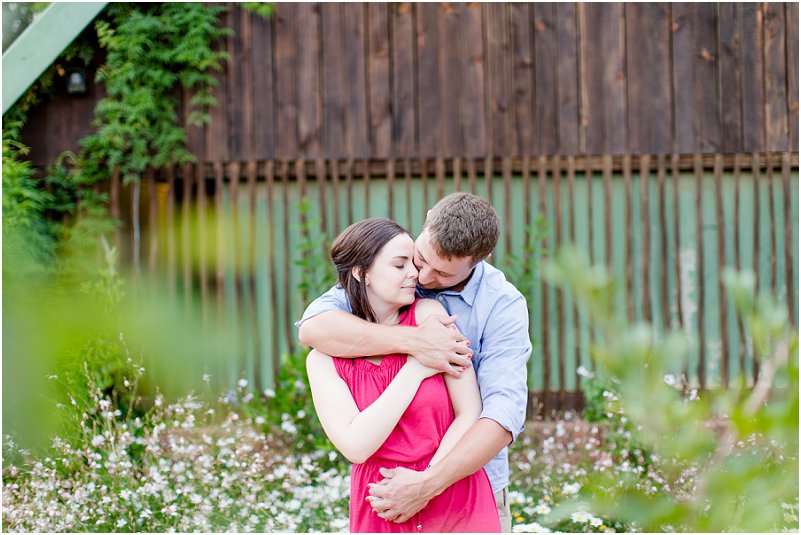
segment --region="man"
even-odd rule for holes
[[[300,342],[331,355],[350,357],[399,353],[410,354],[428,366],[458,377],[461,369],[472,364],[475,368],[483,404],[481,417],[443,460],[422,472],[399,468],[381,471],[385,479],[371,486],[369,501],[377,514],[386,520],[403,522],[419,511],[434,497],[455,482],[485,466],[492,485],[504,531],[512,531],[508,500],[509,468],[507,447],[523,429],[527,399],[527,363],[531,350],[528,325],[528,311],[524,296],[504,277],[502,272],[485,262],[496,245],[500,234],[497,214],[487,201],[469,193],[454,193],[442,199],[429,211],[422,231],[415,243],[414,263],[418,269],[418,296],[438,299],[452,316],[430,318],[417,327],[376,325],[353,316],[343,290],[335,287],[309,305],[298,324]]]

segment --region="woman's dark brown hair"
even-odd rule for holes
[[[405,229],[393,221],[385,218],[370,218],[352,224],[336,237],[331,248],[331,256],[337,271],[339,284],[345,291],[349,299],[353,314],[370,322],[378,322],[375,314],[369,303],[367,295],[365,274],[370,268],[383,247],[391,240],[399,234],[410,234]],[[360,274],[359,281],[352,274],[352,270],[355,266]]]

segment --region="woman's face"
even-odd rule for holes
[[[414,300],[418,272],[413,262],[414,248],[414,242],[409,235],[403,233],[396,236],[384,246],[367,272],[367,292],[369,300],[376,305],[385,305],[402,306],[411,304]]]

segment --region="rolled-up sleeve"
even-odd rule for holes
[[[489,315],[482,338],[481,347],[482,352],[477,374],[483,405],[481,417],[494,420],[511,433],[513,442],[524,428],[528,394],[527,364],[531,354],[532,347],[529,335],[529,322],[527,305],[523,296],[518,294],[515,298],[502,300],[498,302]]]
[[[310,304],[306,308],[301,318],[294,323],[297,328],[305,321],[310,318],[325,312],[333,310],[342,310],[350,313],[352,310],[346,292],[340,286],[336,285],[316,299]]]

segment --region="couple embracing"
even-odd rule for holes
[[[348,227],[335,239],[330,253],[339,277],[336,286],[310,304],[299,323],[301,342],[315,348],[308,356],[307,369],[315,407],[325,432],[339,451],[353,463],[350,502],[350,531],[355,532],[511,532],[511,520],[508,501],[509,468],[507,447],[523,429],[527,399],[527,362],[531,351],[526,300],[498,269],[485,262],[496,245],[500,234],[498,216],[488,202],[472,194],[454,193],[444,198],[429,211],[420,236],[414,241],[407,231],[392,221],[379,218],[363,220]]]

